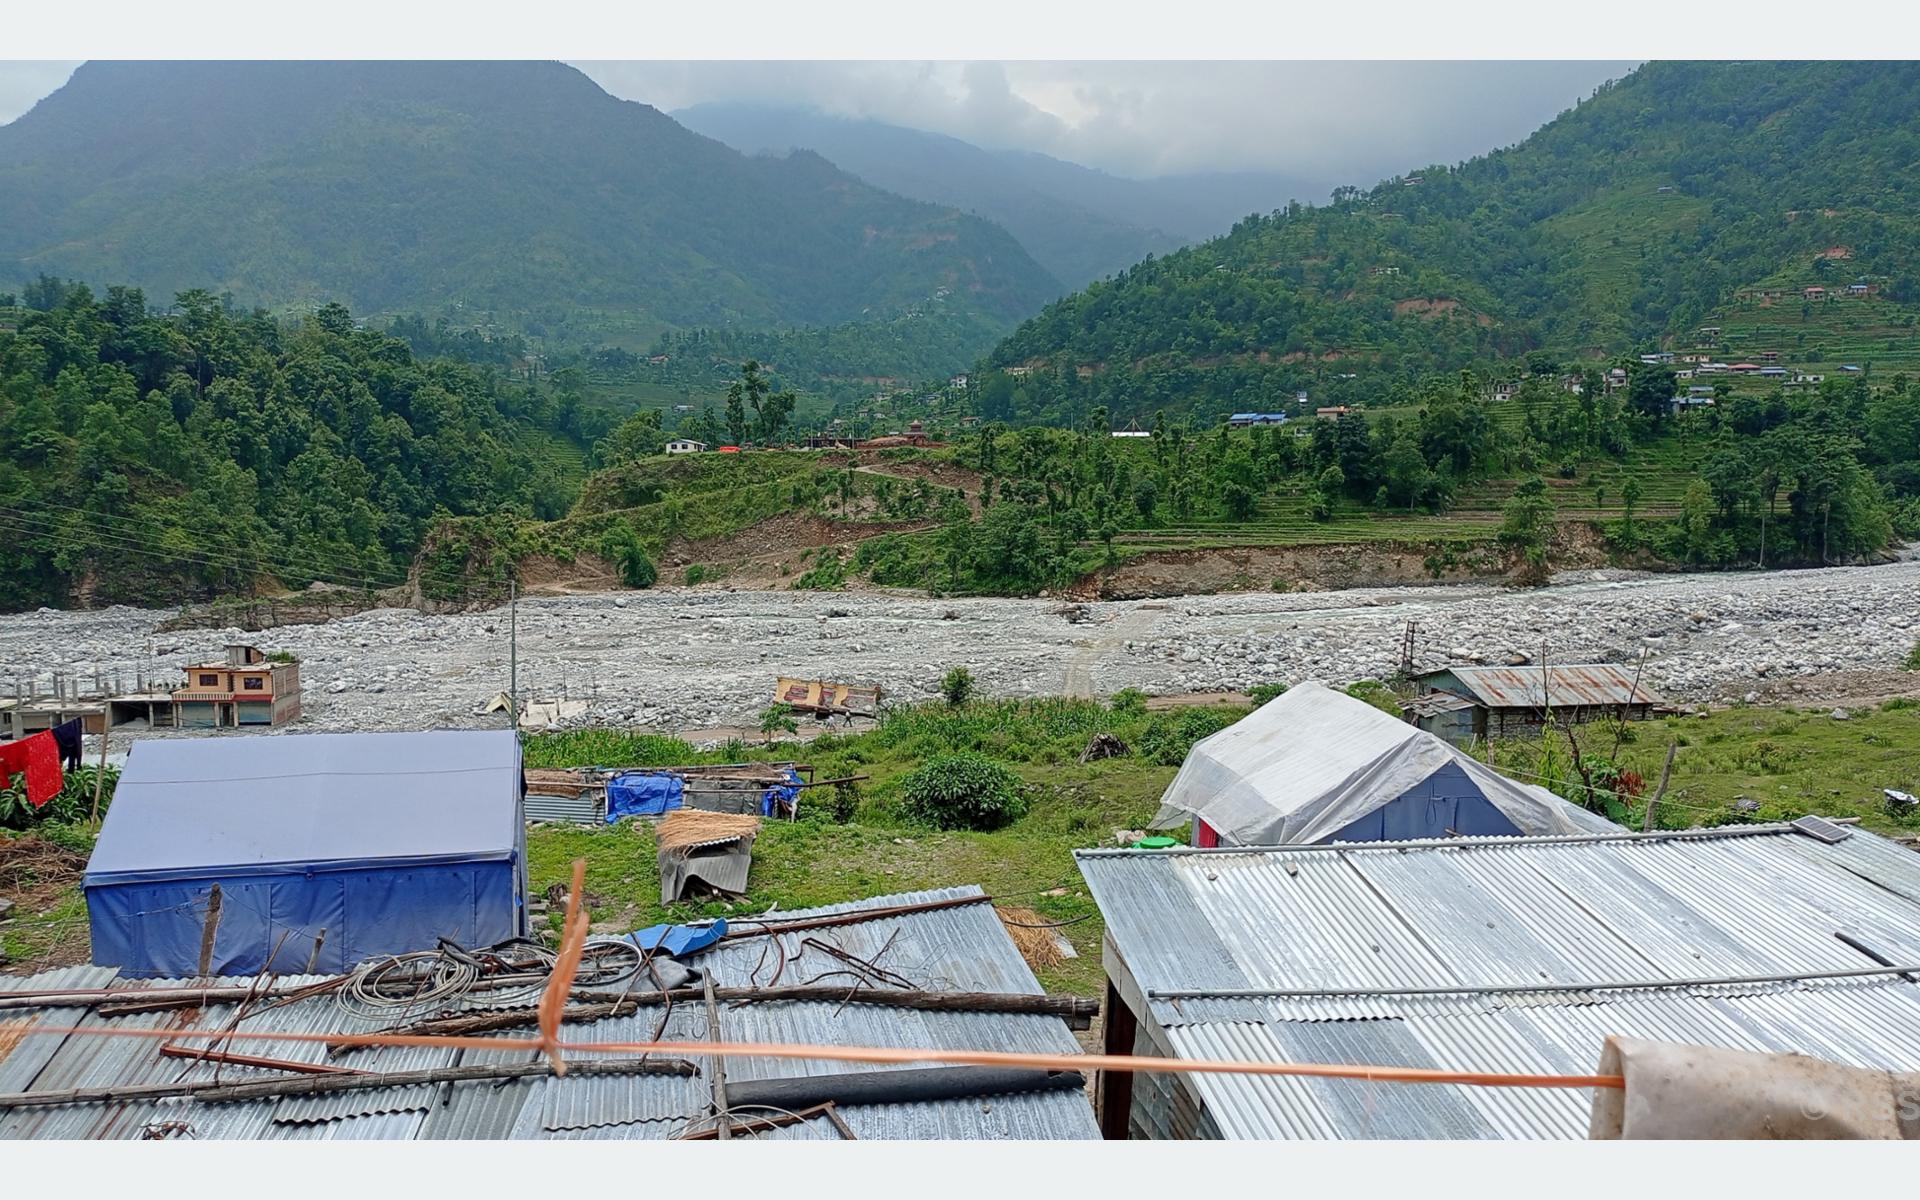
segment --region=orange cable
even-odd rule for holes
[[[1617,1075],[1560,1075],[1486,1072],[1357,1064],[1325,1064],[1167,1058],[1129,1055],[1051,1054],[1003,1051],[810,1045],[789,1043],[639,1042],[635,1043],[550,1042],[546,1039],[378,1034],[351,1035],[259,1030],[246,1031],[126,1029],[95,1027],[32,1027],[25,1035],[51,1034],[169,1039],[213,1039],[314,1042],[346,1046],[390,1046],[455,1048],[479,1050],[592,1052],[626,1054],[677,1054],[689,1056],[754,1057],[889,1064],[927,1062],[1056,1070],[1094,1069],[1185,1074],[1234,1074],[1355,1079],[1380,1082],[1439,1083],[1492,1087],[1569,1088],[1624,1088],[1624,1077]]]

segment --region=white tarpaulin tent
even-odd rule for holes
[[[1511,780],[1440,739],[1343,692],[1310,682],[1299,684],[1239,722],[1195,744],[1164,796],[1155,828],[1171,828],[1198,817],[1231,844],[1266,845],[1391,840],[1458,835],[1561,835],[1620,832],[1620,827],[1537,786]]]

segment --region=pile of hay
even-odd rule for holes
[[[87,856],[33,835],[8,835],[0,832],[0,897],[18,903],[22,914],[38,912],[54,906],[81,883],[87,862]]]
[[[755,816],[723,813],[687,808],[671,811],[656,828],[656,837],[659,850],[662,854],[696,845],[734,838],[752,839],[759,831],[761,819]]]
[[[1066,961],[1066,956],[1061,952],[1053,925],[1058,923],[1031,908],[1011,906],[1007,907],[996,906],[996,912],[1007,932],[1030,967],[1035,969],[1056,966]]]

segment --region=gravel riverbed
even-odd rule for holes
[[[1379,588],[1337,592],[1223,595],[1089,604],[1076,622],[1056,600],[938,599],[878,593],[665,590],[533,598],[517,606],[519,678],[523,698],[588,700],[588,712],[567,723],[681,729],[753,723],[780,674],[877,682],[896,700],[927,699],[949,666],[967,665],[987,696],[1108,694],[1128,686],[1154,693],[1243,689],[1256,683],[1314,678],[1335,682],[1385,675],[1397,666],[1405,624],[1416,620],[1416,669],[1476,660],[1496,664],[1546,651],[1552,662],[1646,660],[1644,680],[1677,703],[1792,697],[1811,701],[1920,690],[1920,676],[1898,671],[1920,632],[1920,560],[1876,566],[1758,574],[1647,575],[1588,571],[1534,591],[1475,586]],[[230,639],[298,655],[305,691],[301,730],[402,729],[498,724],[480,707],[509,683],[508,610],[449,615],[378,609],[322,625],[291,625],[254,633],[213,630],[156,633],[169,612],[118,607],[92,611],[44,611],[0,617],[0,695],[27,678],[122,676],[216,657]]]

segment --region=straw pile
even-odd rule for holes
[[[1030,967],[1035,969],[1056,966],[1066,961],[1057,941],[1049,918],[1030,908],[1013,906],[995,907],[1007,932]]]
[[[696,845],[731,838],[744,838],[750,840],[757,835],[761,822],[759,817],[683,808],[670,812],[656,829],[658,850],[663,854]]]

